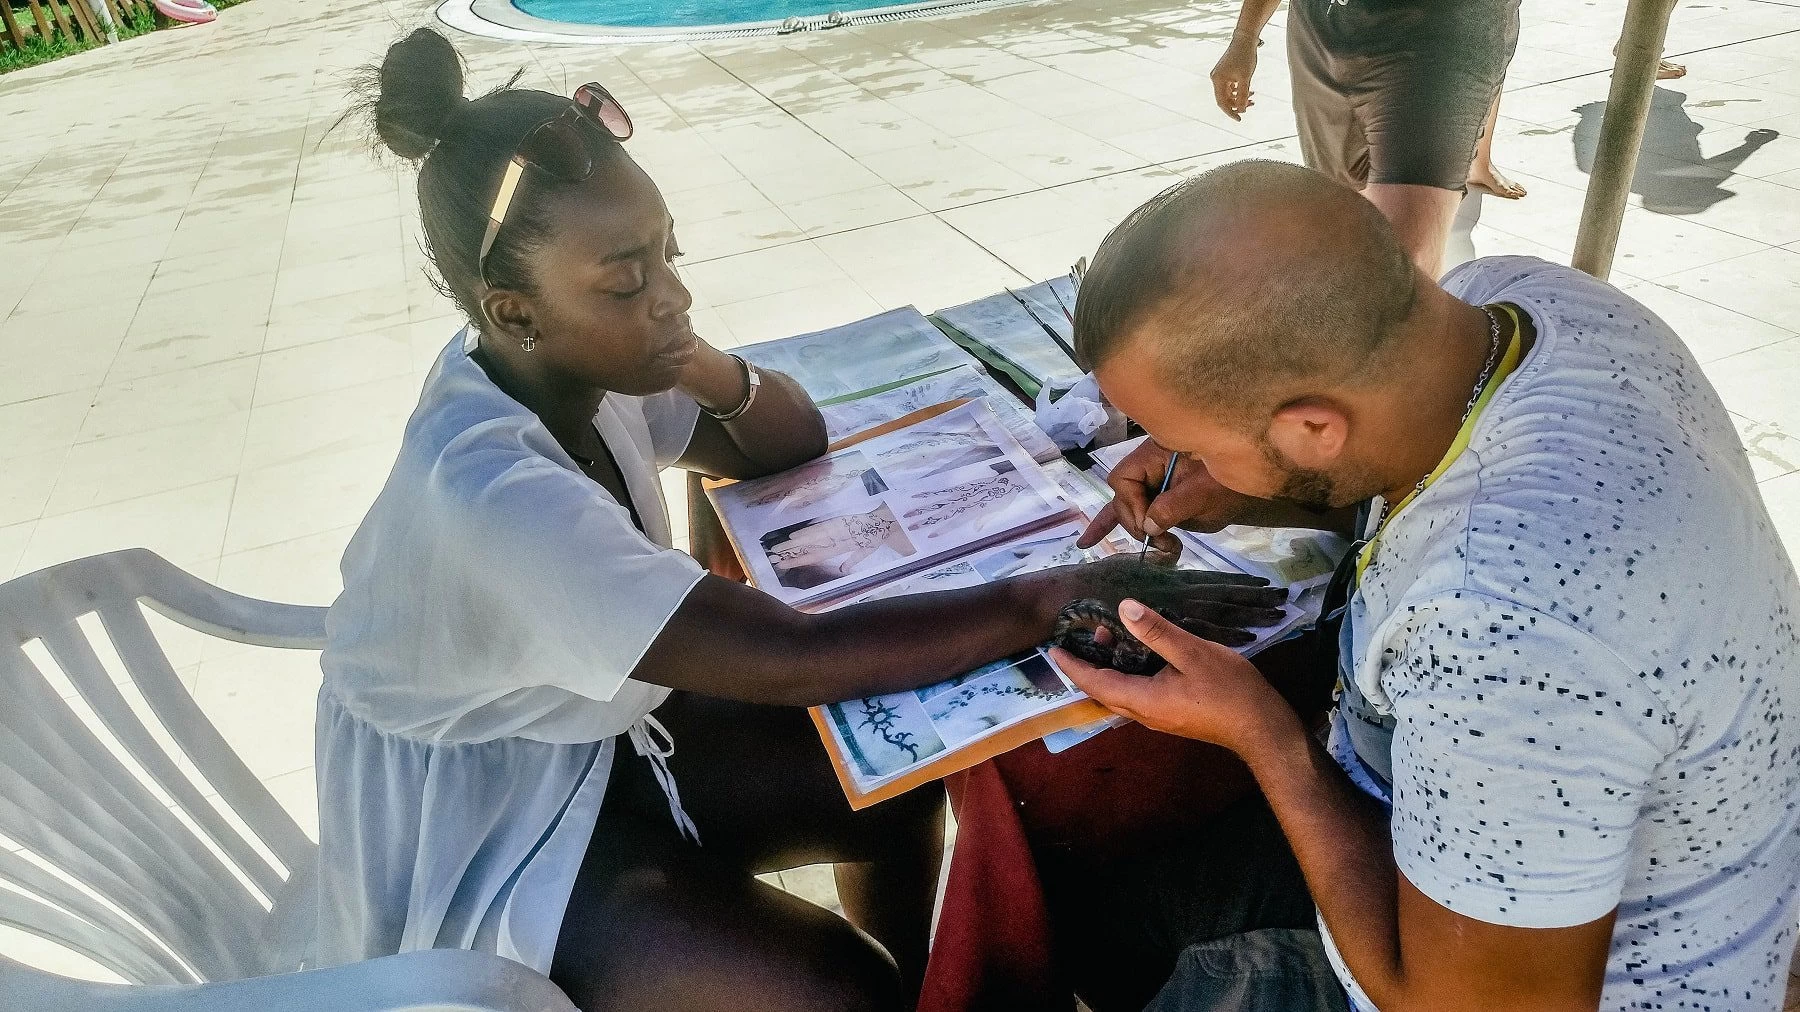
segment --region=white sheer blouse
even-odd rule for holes
[[[388,481],[350,544],[342,564],[345,591],[330,610],[315,734],[321,844],[319,966],[416,949],[455,946],[491,951],[547,972],[570,889],[594,828],[619,734],[649,750],[644,718],[669,692],[627,676],[704,571],[674,548],[656,470],[681,455],[691,437],[699,407],[683,394],[604,398],[596,420],[645,527],[576,466],[534,414],[502,392],[469,357],[474,335],[466,330],[445,348],[424,387]]]

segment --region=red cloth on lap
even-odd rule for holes
[[[1137,841],[1185,823],[1201,822],[1254,787],[1246,769],[1222,749],[1158,733],[1134,724],[1111,730],[1056,756],[1037,741],[946,780],[958,822],[957,837],[919,1009],[923,1012],[978,1012],[982,1010],[1027,1009],[1061,1012],[1074,1008],[1071,984],[1058,970],[1054,929],[1033,848],[1066,847],[1094,856],[1129,852]]]
[[[1058,958],[1052,897],[1083,883],[1042,880],[1037,855],[1060,851],[1080,858],[1063,866],[1118,862],[1166,835],[1203,823],[1256,788],[1248,770],[1226,750],[1128,723],[1054,756],[1036,741],[945,780],[959,827],[919,1008],[921,1012],[985,1012],[1020,1009],[1060,1012],[1074,1008],[1066,962]],[[1327,711],[1335,674],[1333,636],[1309,636],[1276,645],[1257,657],[1256,664],[1297,710],[1315,720]]]

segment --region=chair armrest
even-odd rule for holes
[[[317,1012],[320,1008],[347,1012],[579,1012],[566,996],[544,976],[521,964],[490,954],[447,949],[411,952],[338,967],[209,984],[137,986],[84,982],[44,973],[0,957],[0,1008],[27,1009],[79,1008],[89,1012]]]

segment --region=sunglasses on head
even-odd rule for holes
[[[534,127],[520,142],[507,167],[489,214],[489,222],[479,251],[478,270],[483,283],[487,285],[486,262],[511,206],[527,165],[561,182],[572,183],[585,181],[592,173],[596,159],[585,130],[598,128],[619,143],[629,139],[634,131],[631,119],[617,99],[598,83],[588,83],[575,90],[570,106],[559,115]]]

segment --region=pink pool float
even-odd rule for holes
[[[202,24],[211,22],[217,18],[217,9],[205,0],[152,0],[153,5],[157,11],[174,21],[192,24]]]

